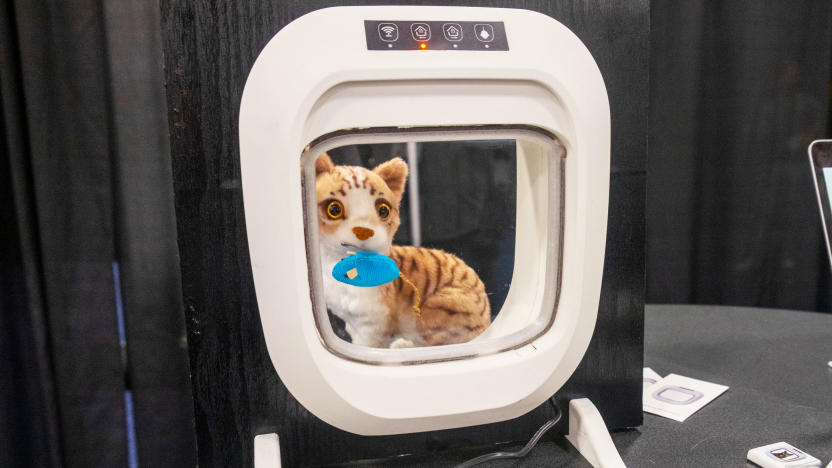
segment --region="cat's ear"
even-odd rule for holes
[[[401,196],[404,190],[408,172],[407,165],[401,158],[397,157],[380,165],[373,169],[374,173],[381,177],[396,196]]]
[[[327,173],[333,170],[335,166],[334,165],[330,157],[326,153],[322,153],[317,159],[315,165],[315,171],[316,177],[323,173]]]

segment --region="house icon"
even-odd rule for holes
[[[443,31],[446,39],[450,41],[460,41],[462,38],[462,29],[459,24],[453,23],[447,23],[443,25]]]
[[[416,23],[411,25],[411,32],[414,40],[421,41],[426,41],[430,39],[431,35],[430,27],[424,23]]]

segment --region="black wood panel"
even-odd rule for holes
[[[31,171],[21,176],[31,180],[37,231],[30,234],[38,245],[40,269],[54,370],[64,465],[72,467],[101,466],[125,466],[127,462],[127,443],[124,404],[124,370],[119,342],[113,278],[114,242],[112,192],[111,140],[107,123],[108,86],[106,53],[102,46],[103,19],[100,4],[92,1],[77,1],[70,4],[19,2],[12,5],[20,63],[21,87],[17,94],[24,106],[17,120],[26,122],[27,153]]]
[[[123,304],[126,323],[128,379],[133,401],[138,461],[141,465],[156,467],[182,467],[196,465],[196,449],[193,425],[193,403],[190,386],[178,260],[164,88],[158,2],[153,1],[116,0],[104,2],[106,26],[106,47],[109,57],[110,106],[114,141],[114,184],[116,244],[120,268]]]
[[[284,25],[307,12],[336,4],[384,4],[405,2],[254,1],[245,3],[214,1],[161,0],[161,5],[177,220],[199,452],[200,466],[249,466],[252,462],[252,437],[258,433],[277,432],[280,436],[286,466],[332,463],[528,438],[551,411],[544,407],[514,421],[472,428],[390,437],[363,437],[344,433],[314,418],[291,397],[276,375],[267,354],[256,307],[246,241],[240,185],[237,121],[240,97],[250,66],[265,43]],[[478,1],[476,5],[525,8],[547,13],[570,27],[588,46],[598,62],[609,91],[613,116],[613,168],[623,176],[613,178],[608,257],[596,336],[580,370],[566,388],[572,396],[591,395],[598,400],[607,422],[614,427],[633,426],[641,422],[640,393],[642,364],[644,193],[649,15],[649,2],[513,1]],[[447,4],[473,4],[459,1]]]
[[[557,396],[563,408],[569,399],[586,395],[595,403],[607,423],[613,427],[640,426],[642,419],[642,375],[643,363],[645,284],[645,212],[644,199],[646,176],[643,172],[635,173],[615,173],[611,174],[606,254],[598,321],[591,343],[579,367]]]

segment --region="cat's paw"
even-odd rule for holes
[[[410,348],[414,347],[414,343],[410,340],[405,339],[400,337],[393,341],[390,345],[390,349]]]

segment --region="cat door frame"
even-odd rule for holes
[[[566,150],[554,134],[533,126],[486,125],[474,126],[387,128],[367,128],[353,131],[347,130],[316,138],[301,155],[303,203],[311,302],[319,336],[325,347],[339,357],[369,364],[417,364],[470,358],[507,351],[525,346],[546,332],[555,320],[561,283],[564,213],[564,160],[567,156]],[[335,148],[360,144],[460,141],[483,141],[510,140],[515,141],[517,165],[514,273],[507,298],[494,321],[481,335],[466,343],[447,345],[398,349],[372,348],[352,344],[337,337],[329,324],[321,276],[330,273],[322,271],[318,243],[317,202],[315,188],[315,161],[319,155]]]
[[[265,344],[280,379],[295,398],[318,418],[343,430],[365,435],[397,434],[483,424],[518,417],[543,403],[570,378],[590,343],[598,311],[604,257],[609,189],[610,120],[609,104],[603,78],[589,51],[570,30],[550,17],[526,10],[470,7],[368,6],[327,8],[307,14],[284,27],[267,43],[252,67],[241,99],[239,125],[241,175],[250,261]],[[514,349],[463,359],[408,365],[372,365],[336,356],[322,344],[312,309],[299,158],[311,141],[334,132],[393,127],[471,127],[485,125],[531,126],[556,135],[568,155],[563,160],[564,218],[561,287],[554,324],[532,342]],[[368,51],[364,20],[503,22],[509,51]]]

